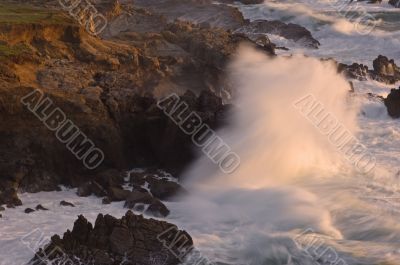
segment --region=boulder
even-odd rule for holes
[[[130,196],[131,192],[132,191],[121,189],[123,188],[116,187],[112,187],[108,189],[108,198],[112,201],[123,201],[127,199]]]
[[[81,197],[86,197],[92,195],[92,194],[98,196],[98,197],[102,197],[107,195],[107,193],[102,186],[95,181],[90,181],[83,184],[79,187],[77,191],[77,195]]]

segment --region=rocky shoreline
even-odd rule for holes
[[[217,98],[225,100],[232,96],[232,90],[226,80],[225,66],[239,45],[246,43],[274,57],[274,45],[264,36],[256,41],[242,33],[236,33],[223,28],[171,19],[160,13],[150,11],[140,6],[123,5],[116,1],[98,1],[102,12],[109,15],[109,26],[101,38],[91,36],[68,16],[57,9],[55,1],[46,1],[54,20],[0,24],[4,33],[0,40],[5,49],[14,49],[17,42],[20,49],[3,55],[4,60],[0,68],[0,116],[4,122],[0,130],[2,137],[0,156],[1,164],[0,203],[10,205],[20,205],[18,200],[9,195],[16,191],[31,192],[56,190],[59,184],[76,187],[110,170],[123,171],[130,168],[151,166],[164,169],[178,175],[195,157],[190,140],[155,106],[156,99],[171,93],[181,94],[187,102],[192,102],[191,108],[203,117],[205,122],[214,128],[225,122],[223,118],[230,107]],[[51,133],[34,115],[21,104],[21,99],[38,88],[105,153],[105,160],[97,170],[87,170]],[[26,8],[26,14],[15,13],[22,20],[32,12],[45,12],[38,3],[34,2]],[[18,1],[11,1],[3,7],[12,10],[9,6]],[[207,7],[211,4],[206,1],[200,7]],[[304,31],[306,38],[310,36],[309,31]],[[233,7],[225,7],[231,12]]]

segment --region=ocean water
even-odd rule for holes
[[[167,220],[188,231],[193,237],[197,248],[215,264],[250,265],[393,265],[400,264],[400,136],[400,120],[393,120],[387,114],[385,106],[378,98],[366,96],[368,92],[385,97],[395,85],[386,85],[372,81],[354,81],[355,93],[350,97],[347,92],[349,88],[347,81],[337,74],[329,62],[322,63],[318,58],[332,58],[345,63],[363,63],[371,67],[373,60],[380,54],[393,58],[400,64],[400,11],[389,6],[386,1],[381,5],[356,4],[362,9],[342,9],[338,11],[330,0],[304,1],[268,1],[263,5],[240,6],[241,11],[250,19],[279,19],[300,24],[308,28],[321,43],[319,50],[307,50],[297,44],[273,35],[268,36],[277,44],[288,47],[290,51],[281,51],[280,58],[272,60],[247,47],[242,47],[230,67],[231,78],[240,92],[236,101],[238,110],[234,117],[234,127],[217,133],[241,156],[241,165],[232,175],[225,175],[206,158],[201,158],[185,172],[185,186],[191,194],[182,201],[166,203],[172,212]],[[103,206],[99,197],[78,198],[74,190],[20,195],[25,206],[6,210],[0,220],[0,265],[24,265],[33,255],[33,250],[23,243],[24,236],[39,229],[45,237],[71,229],[77,215],[82,214],[93,222],[98,213],[109,213],[117,217],[124,215],[123,202]],[[295,102],[310,94],[365,146],[369,154],[376,159],[376,165],[367,173],[359,172],[316,126],[296,109]],[[377,23],[370,33],[357,23],[357,15],[365,12],[376,18]],[[23,209],[41,204],[51,210],[24,214]],[[77,207],[69,208],[58,206],[61,200],[71,201]],[[315,242],[309,245],[311,236]],[[353,20],[347,18],[351,13]]]

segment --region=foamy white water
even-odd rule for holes
[[[245,91],[238,100],[241,111],[236,118],[236,128],[219,132],[242,157],[242,165],[233,176],[224,176],[205,159],[200,159],[186,174],[191,195],[182,202],[167,202],[172,214],[166,219],[185,229],[194,237],[196,246],[211,259],[229,264],[270,265],[328,265],[327,261],[313,259],[300,250],[292,239],[306,229],[312,229],[326,246],[331,246],[348,265],[400,264],[400,226],[398,222],[400,215],[399,183],[400,175],[400,121],[390,119],[381,100],[365,96],[368,92],[385,96],[393,86],[388,86],[372,81],[355,83],[356,95],[352,101],[346,101],[347,82],[335,75],[329,65],[299,56],[289,59],[278,59],[275,68],[270,60],[245,49],[240,53],[232,69],[236,84]],[[272,18],[298,23],[308,28],[322,44],[319,50],[305,50],[294,43],[271,35],[273,40],[292,49],[282,54],[301,54],[321,58],[332,57],[341,62],[348,63],[358,62],[372,66],[372,60],[382,53],[400,63],[400,11],[389,6],[386,1],[381,5],[359,4],[377,18],[380,24],[368,35],[359,35],[353,23],[346,20],[330,5],[330,1],[269,1],[263,6],[240,6],[246,17],[253,19]],[[22,265],[34,255],[21,241],[21,237],[37,228],[41,229],[47,237],[70,229],[78,214],[83,214],[92,222],[99,212],[121,217],[125,212],[120,202],[102,206],[100,198],[79,198],[71,191],[20,195],[25,206],[6,210],[0,220],[0,265]],[[377,165],[372,175],[359,174],[351,165],[343,160],[341,156],[307,120],[292,109],[291,102],[306,93],[311,93],[324,103],[337,118],[351,130],[377,159]],[[41,204],[51,210],[24,214],[23,209]],[[75,203],[75,208],[59,207],[61,199]]]

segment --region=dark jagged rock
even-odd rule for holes
[[[63,201],[60,202],[61,207],[62,206],[75,207],[75,205],[69,202],[63,200]]]
[[[338,66],[338,70],[340,73],[344,73],[345,76],[350,79],[356,79],[362,81],[366,81],[369,76],[369,73],[368,66],[361,64],[353,63],[353,64],[349,66],[344,64],[339,64]]]
[[[176,265],[180,263],[178,258],[172,253],[179,253],[178,245],[183,245],[184,248],[188,249],[193,246],[193,241],[187,232],[178,230],[175,226],[166,222],[143,218],[141,215],[136,215],[129,211],[120,219],[107,215],[99,214],[93,227],[81,214],[75,222],[72,231],[67,231],[61,239],[57,234],[51,238],[51,243],[43,249],[39,250],[31,262],[32,265],[40,265],[44,264],[42,258],[45,256],[56,265],[60,265],[67,261],[72,265],[85,264],[119,265],[122,264],[136,264],[151,265],[154,261],[153,257],[161,255],[166,258],[162,261],[164,265]],[[160,235],[170,230],[173,232],[173,236],[164,238]],[[170,250],[164,246],[171,246]],[[178,241],[173,244],[174,239]]]
[[[400,88],[398,89],[392,89],[390,93],[384,100],[385,105],[387,108],[388,114],[393,118],[400,118]]]

